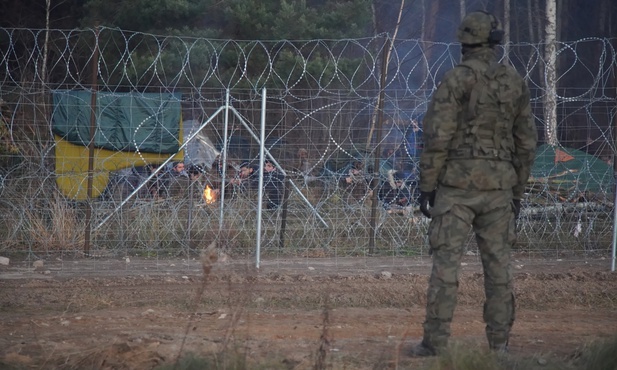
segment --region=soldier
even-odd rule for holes
[[[514,68],[496,62],[494,47],[502,41],[503,31],[495,16],[484,12],[473,12],[466,16],[459,27],[457,36],[462,45],[462,62],[446,74],[433,96],[424,121],[424,148],[420,158],[420,207],[423,214],[431,219],[428,235],[433,264],[427,295],[427,305],[423,341],[411,350],[411,356],[431,356],[437,354],[446,347],[450,333],[450,325],[457,300],[458,272],[469,228],[473,227],[483,266],[486,297],[483,316],[490,349],[506,351],[515,309],[510,261],[510,251],[515,241],[515,221],[518,216],[525,187],[535,155],[537,133],[530,108],[530,93],[524,81]]]

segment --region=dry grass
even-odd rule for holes
[[[84,246],[84,223],[76,209],[59,196],[55,196],[48,202],[48,208],[40,208],[35,210],[27,209],[25,218],[27,227],[24,231],[26,240],[36,247],[32,249],[41,250],[47,253],[57,251],[76,251]]]
[[[617,334],[611,338],[605,340],[592,343],[584,348],[579,362],[579,368],[583,370],[617,370]]]
[[[584,347],[576,359],[559,358],[549,353],[539,353],[533,356],[520,356],[497,353],[464,344],[459,342],[450,346],[447,351],[432,361],[426,366],[425,370],[617,370],[617,335],[608,339],[594,342]]]
[[[155,201],[143,199],[128,203],[116,212],[117,204],[112,201],[94,201],[94,215],[105,216],[112,213],[110,220],[92,235],[96,247],[112,254],[138,253],[172,255],[188,250],[199,251],[202,242],[208,243],[218,235],[220,214],[218,204],[207,206],[198,202],[191,203],[189,212],[188,195]],[[372,210],[366,205],[341,200],[336,190],[328,196],[315,201],[314,205],[329,227],[324,227],[312,211],[297,195],[291,194],[285,229],[285,246],[280,248],[281,212],[263,212],[262,256],[310,256],[316,253],[322,256],[330,257],[367,255]],[[30,249],[70,251],[82,247],[85,226],[73,203],[54,193],[58,192],[51,177],[28,182],[25,178],[8,179],[2,193],[6,200],[0,207],[7,216],[7,221],[0,225],[0,235],[9,237],[2,244],[4,249],[14,252]],[[604,253],[609,249],[612,225],[608,214],[573,213],[560,216],[558,220],[533,219],[529,217],[522,220],[516,251],[544,255]],[[415,256],[427,254],[426,241],[427,222],[424,218],[405,215],[391,215],[380,209],[375,244],[375,255]],[[237,194],[225,200],[224,220],[220,229],[225,235],[219,239],[226,254],[232,256],[254,253],[257,215],[255,198],[251,195]],[[471,237],[466,244],[468,248],[475,249],[475,241]],[[580,222],[582,228],[579,234],[573,235]],[[100,219],[95,217],[95,225]]]
[[[493,370],[502,369],[496,354],[488,351],[477,348],[466,347],[458,343],[453,344],[430,364],[427,370]]]
[[[539,353],[533,356],[520,356],[493,352],[467,343],[457,342],[451,344],[447,350],[437,357],[411,363],[404,359],[395,358],[393,362],[383,357],[371,367],[375,369],[454,370],[617,370],[617,336],[608,340],[594,343],[584,348],[579,358],[575,360],[558,358],[550,354]],[[227,360],[224,364],[220,360],[221,353],[216,356],[200,356],[193,354],[189,354],[178,362],[174,369],[186,370],[199,369],[232,369],[236,370],[255,369],[286,369],[284,362],[272,358],[260,363],[249,362],[245,354],[229,348],[225,355]],[[313,365],[313,369],[342,368],[353,368],[354,364],[337,362],[336,367],[327,364],[325,354],[328,350],[327,330],[323,330],[316,360]],[[168,365],[156,369],[172,369]]]
[[[218,254],[216,250],[216,243],[214,240],[207,248],[203,250],[201,256],[202,270],[202,281],[195,295],[195,297],[191,305],[191,311],[196,312],[198,306],[201,301],[211,273],[214,265],[218,259]],[[184,350],[185,343],[193,323],[191,317],[187,322],[183,338],[175,362],[174,366],[178,364]]]

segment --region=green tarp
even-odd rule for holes
[[[177,153],[182,140],[180,131],[181,109],[181,94],[161,93],[118,93],[98,92],[96,106],[96,129],[94,139],[95,147],[114,151],[141,152],[165,154]],[[89,144],[91,120],[91,91],[81,91],[57,90],[53,92],[54,109],[52,117],[52,132],[73,144],[85,146]]]
[[[609,193],[613,191],[613,170],[612,166],[593,155],[588,154],[580,150],[558,146],[553,147],[545,144],[537,148],[535,162],[532,168],[531,177],[528,184],[532,186],[537,183],[546,184],[552,189],[569,197],[578,195],[584,192],[601,193]]]

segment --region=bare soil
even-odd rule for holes
[[[234,352],[246,359],[250,368],[309,369],[316,365],[320,347],[327,369],[416,368],[427,360],[409,359],[404,352],[421,338],[427,280],[431,260],[420,258],[380,258],[309,259],[262,261],[258,270],[244,261],[219,260],[205,277],[200,260],[105,259],[51,259],[36,269],[29,260],[0,267],[0,368],[75,369],[152,369],[162,365],[171,366],[179,356],[190,354],[201,356]],[[516,259],[517,318],[511,340],[511,354],[565,360],[576,357],[588,342],[617,335],[617,274],[609,272],[608,260],[530,260]],[[453,324],[453,341],[472,346],[485,347],[484,326],[482,320],[483,280],[477,258],[470,257],[463,265],[460,278],[459,301]]]

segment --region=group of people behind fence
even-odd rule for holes
[[[220,154],[209,168],[197,165],[186,165],[183,161],[174,162],[165,165],[151,164],[141,167],[134,167],[115,172],[103,197],[108,199],[119,186],[123,199],[135,190],[137,198],[159,200],[185,194],[189,186],[198,197],[205,197],[204,189],[209,188],[212,192],[213,201],[222,198],[229,200],[244,196],[253,197],[259,189],[259,174],[263,172],[263,197],[265,209],[277,209],[281,207],[285,191],[285,175],[271,160],[265,160],[262,172],[255,162],[241,161],[228,158],[224,167]],[[386,210],[406,209],[417,205],[417,197],[416,166],[413,158],[408,158],[403,151],[389,148],[383,151],[380,161],[379,178],[376,190],[380,202]],[[308,162],[308,152],[301,148],[298,152],[299,164],[289,173],[314,180],[305,182],[309,187],[315,180],[328,181],[333,177],[337,178],[338,189],[349,195],[348,201],[360,201],[372,198],[373,190],[371,164],[362,159],[352,159],[337,173],[329,173],[314,171],[312,176]]]
[[[102,199],[110,199],[117,195],[125,198],[134,192],[136,197],[142,199],[148,198],[155,199],[161,199],[170,197],[181,192],[184,187],[189,184],[189,176],[183,161],[164,166],[157,164],[149,164],[145,166],[138,166],[126,168],[112,173],[107,187],[102,194]]]
[[[389,211],[402,210],[417,207],[417,200],[419,195],[417,183],[417,161],[407,155],[403,151],[392,148],[385,148],[380,161],[376,189],[378,198],[383,208]],[[348,201],[358,201],[371,200],[373,196],[373,181],[372,158],[368,164],[365,160],[357,159],[352,161],[343,169],[343,173],[338,182],[341,189],[348,194]]]
[[[238,165],[235,161],[230,161],[224,171],[225,177],[225,185],[223,186],[223,165],[220,157],[215,160],[209,173],[215,175],[208,178],[208,183],[213,186],[216,196],[219,198],[223,190],[225,199],[231,199],[241,194],[255,194],[259,188],[259,184],[260,170],[259,166],[249,162],[242,162]],[[266,209],[277,209],[281,207],[283,201],[285,185],[285,178],[282,172],[269,160],[265,160],[263,171],[263,194],[264,204]]]
[[[223,172],[221,159],[217,158],[210,169],[197,165],[186,165],[181,161],[172,163],[164,166],[157,164],[151,164],[141,167],[134,167],[121,170],[114,173],[107,188],[103,194],[103,199],[110,199],[116,191],[123,199],[136,190],[136,198],[159,200],[186,194],[189,185],[199,197],[203,197],[205,187],[211,188],[215,199],[219,199],[223,188],[225,199],[234,199],[242,194],[249,195],[255,194],[259,187],[259,167],[249,162],[242,162],[230,161]],[[266,160],[264,164],[263,177],[264,201],[265,209],[278,209],[282,204],[284,192],[284,176],[271,161]]]

